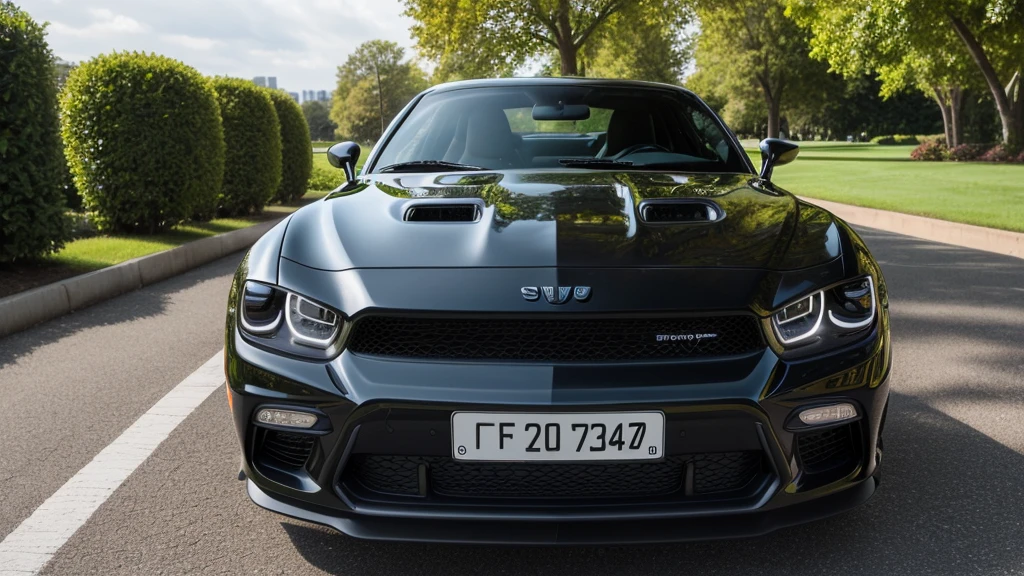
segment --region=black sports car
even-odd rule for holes
[[[649,83],[580,79],[511,79],[461,82],[434,87],[419,95],[395,118],[357,176],[358,145],[338,143],[327,154],[348,180],[327,197],[294,213],[255,244],[236,271],[225,325],[228,395],[242,449],[242,477],[255,504],[361,538],[460,542],[559,543],[655,542],[754,535],[846,510],[868,499],[878,483],[891,358],[886,286],[878,266],[857,234],[835,216],[772,185],[772,167],[795,159],[797,146],[780,140],[764,140],[760,175],[724,123],[698,97],[680,88]]]

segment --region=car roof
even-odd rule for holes
[[[670,89],[696,96],[693,92],[679,86],[669,84],[634,80],[612,79],[581,77],[512,77],[510,78],[490,78],[454,81],[437,85],[427,89],[423,93],[442,92],[467,88],[513,86],[564,85],[624,87]]]

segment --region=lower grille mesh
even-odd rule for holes
[[[606,319],[538,318],[431,318],[371,316],[360,319],[355,324],[347,346],[352,352],[379,356],[433,359],[562,362],[634,361],[736,355],[753,352],[764,347],[758,320],[752,317],[735,315],[697,318]]]
[[[828,471],[845,465],[851,462],[856,456],[853,432],[853,425],[849,424],[814,433],[806,433],[798,435],[797,446],[801,461],[805,472],[812,474]]]
[[[729,452],[671,456],[660,462],[643,463],[555,463],[489,462],[460,462],[448,457],[384,455],[355,455],[348,469],[348,477],[373,491],[400,495],[418,495],[422,491],[453,497],[513,498],[612,498],[656,496],[676,493],[685,490],[687,465],[693,465],[692,491],[696,494],[732,491],[745,487],[761,470],[761,454],[757,452]],[[429,486],[420,487],[421,466]]]
[[[312,453],[315,438],[309,435],[289,433],[276,430],[262,430],[263,437],[260,446],[260,455],[286,467],[295,469],[302,468]]]

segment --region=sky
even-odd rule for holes
[[[64,60],[80,62],[102,53],[124,50],[153,52],[181,60],[207,75],[225,75],[250,79],[256,76],[277,76],[278,87],[294,92],[334,89],[336,68],[364,41],[378,39],[391,40],[406,48],[411,57],[413,43],[409,31],[411,20],[402,15],[403,8],[400,0],[22,0],[14,0],[37,21],[49,22],[48,41],[56,56]]]

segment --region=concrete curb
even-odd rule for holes
[[[145,256],[0,299],[0,337],[18,332],[34,325],[177,275],[250,246],[281,220],[278,219],[188,243],[165,251]]]
[[[1024,234],[894,212],[861,207],[810,198],[800,198],[808,202],[826,209],[849,223],[915,237],[927,240],[1020,258],[1024,258]]]

